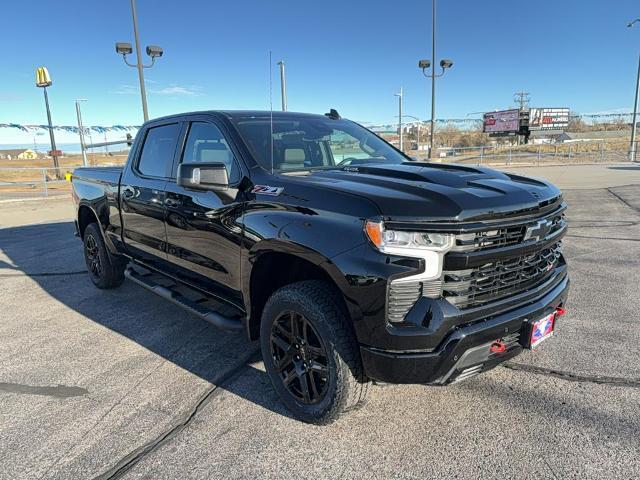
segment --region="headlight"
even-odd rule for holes
[[[407,255],[407,250],[447,251],[453,246],[453,235],[448,234],[424,232],[415,232],[392,230],[385,229],[382,222],[367,221],[365,224],[365,230],[369,239],[381,252],[393,254]]]
[[[425,281],[439,279],[442,273],[443,260],[444,254],[454,245],[454,236],[450,234],[423,232],[415,232],[392,230],[385,229],[383,222],[365,221],[365,231],[367,236],[374,245],[382,252],[387,254],[418,258],[423,259],[425,263],[424,271],[419,274],[406,277],[393,281],[396,282]]]

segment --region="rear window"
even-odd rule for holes
[[[175,150],[180,130],[179,124],[175,123],[151,128],[147,132],[138,164],[137,169],[142,175],[154,177],[167,177],[169,176]]]

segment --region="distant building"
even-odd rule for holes
[[[535,130],[530,133],[529,143],[536,144],[565,143],[597,141],[621,141],[629,138],[631,132],[624,130],[598,131],[576,132],[553,132],[541,130]]]
[[[5,159],[38,159],[38,154],[34,150],[28,149],[11,149],[7,150],[0,150],[0,158]]]
[[[601,131],[579,132],[564,132],[557,137],[557,141],[565,143],[590,141],[607,140],[624,140],[630,138],[630,132],[623,130],[613,130],[611,131]]]
[[[536,144],[545,144],[561,142],[558,138],[564,133],[560,132],[551,132],[543,130],[535,130],[530,132],[529,143]]]

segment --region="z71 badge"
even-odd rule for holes
[[[277,187],[262,185],[255,185],[251,191],[253,193],[267,195],[272,195],[277,196],[283,191],[283,187]]]

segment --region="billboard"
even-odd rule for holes
[[[518,131],[520,127],[520,114],[519,109],[511,109],[507,110],[485,113],[483,117],[483,132],[488,133],[499,134],[514,133]]]
[[[531,108],[529,116],[529,130],[564,130],[568,125],[570,112],[569,108]]]

